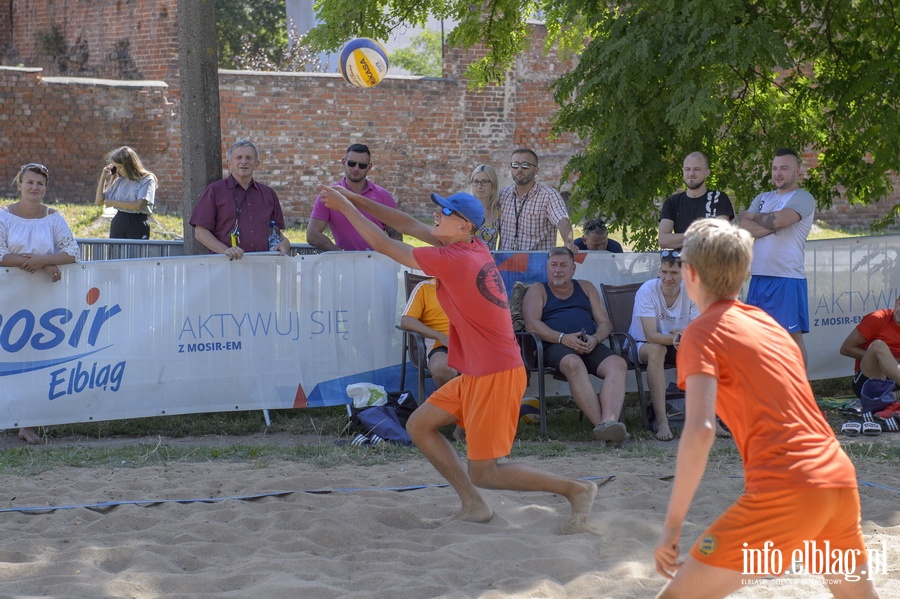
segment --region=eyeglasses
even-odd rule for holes
[[[675,259],[679,259],[681,255],[679,250],[662,250],[660,253],[661,258],[666,258],[670,257]]]
[[[474,186],[480,187],[485,186],[491,184],[491,182],[489,179],[481,180],[477,180],[473,179],[470,183]]]
[[[527,162],[511,162],[510,167],[515,170],[518,169],[529,170],[534,164]]]
[[[370,163],[364,162],[359,162],[351,160],[347,160],[346,163],[350,168],[356,168],[357,166],[362,170],[366,170],[369,166]]]
[[[607,229],[606,225],[602,224],[592,224],[586,227],[585,227],[584,231],[598,231],[602,232],[607,230]]]
[[[49,171],[47,167],[41,164],[37,163],[28,163],[30,164],[23,165],[20,169],[20,173],[23,173],[28,170],[36,170],[45,176],[49,178]]]

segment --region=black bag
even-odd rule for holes
[[[404,445],[412,445],[412,441],[405,429],[408,420],[412,413],[418,406],[410,391],[388,392],[387,404],[379,406],[372,406],[360,409],[351,406],[350,410],[352,423],[360,434],[353,440],[352,445],[376,445],[383,441]]]

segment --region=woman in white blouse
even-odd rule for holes
[[[59,265],[75,263],[79,255],[79,249],[70,228],[60,213],[43,203],[49,176],[48,168],[40,164],[32,163],[22,166],[13,181],[19,193],[18,201],[0,209],[0,265],[19,268],[33,274],[45,276],[52,282],[61,281],[62,275]],[[19,438],[30,444],[40,443],[41,439],[30,426],[19,429]]]
[[[150,239],[150,226],[148,220],[152,212],[157,186],[157,177],[145,169],[139,156],[132,147],[124,146],[112,152],[107,157],[108,164],[102,169],[95,196],[95,204],[116,208],[117,212],[112,221],[110,231],[110,239]]]

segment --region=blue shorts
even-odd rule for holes
[[[803,333],[809,333],[809,316],[807,283],[806,279],[800,279],[755,275],[751,277],[746,303],[758,307],[766,312],[790,334]]]

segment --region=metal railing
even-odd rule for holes
[[[134,240],[99,238],[79,238],[75,240],[79,245],[82,261],[111,260],[139,258],[173,257],[184,256],[184,243],[180,240]],[[291,256],[306,255],[319,253],[317,249],[310,244],[291,244]]]

